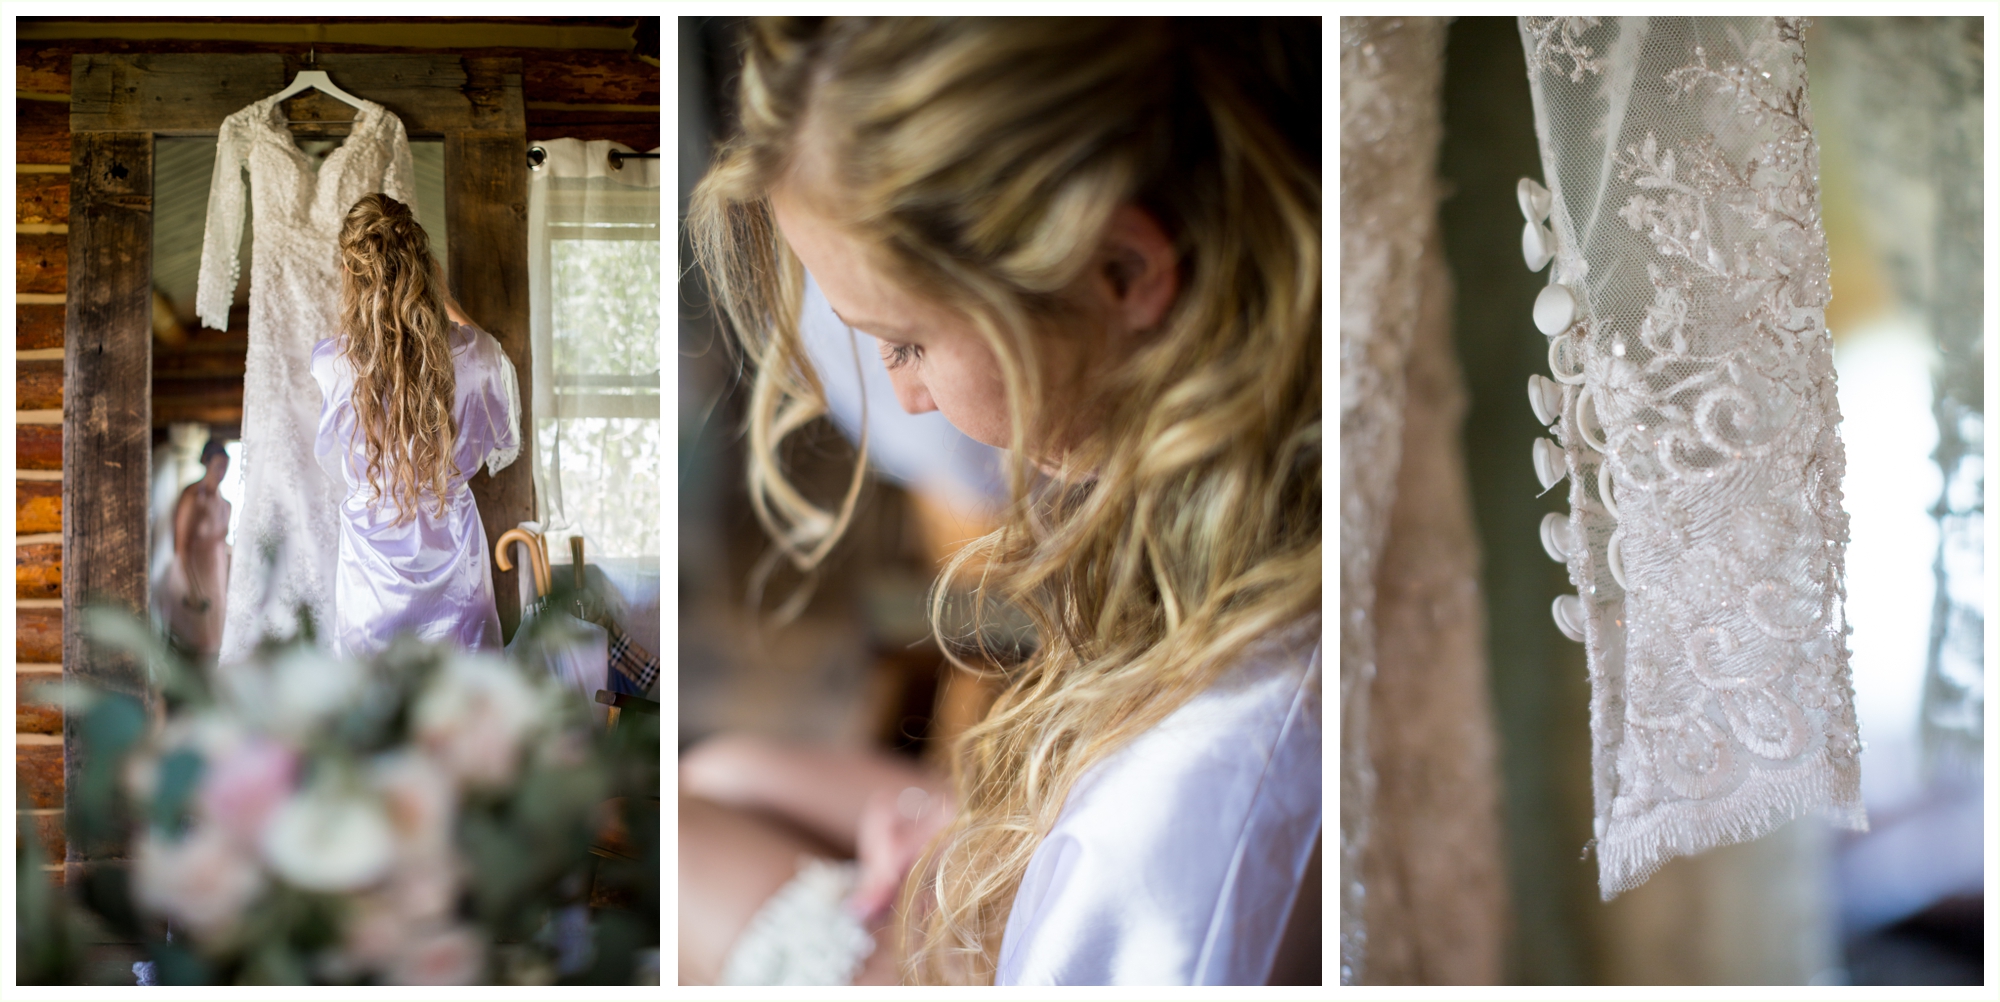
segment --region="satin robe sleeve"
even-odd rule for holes
[[[516,460],[522,447],[521,425],[521,408],[517,373],[511,360],[498,342],[482,332],[485,347],[493,360],[481,410],[487,423],[488,440],[491,444],[485,455],[484,464],[490,474],[496,474]]]
[[[1282,933],[1321,827],[1319,653],[1313,648],[1252,666],[1200,696],[1086,774],[1071,792],[1056,824],[1036,849],[1013,902],[998,959],[996,984],[1089,985],[1262,985],[1268,980]]]
[[[312,354],[310,372],[321,393],[322,405],[314,443],[315,459],[335,484],[347,485],[345,466],[355,425],[351,400],[351,385],[343,376],[339,362],[337,343],[333,338],[316,343]]]

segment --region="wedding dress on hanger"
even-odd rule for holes
[[[1802,20],[1783,18],[1521,18],[1546,186],[1522,181],[1523,251],[1531,270],[1555,264],[1532,319],[1549,341],[1550,378],[1531,379],[1531,403],[1555,436],[1534,442],[1535,472],[1548,489],[1566,480],[1571,512],[1543,524],[1543,543],[1578,588],[1554,606],[1558,626],[1588,649],[1597,856],[1606,900],[1642,882],[1670,858],[1763,836],[1798,815],[1821,810],[1840,826],[1865,829],[1844,614],[1843,552],[1848,530],[1839,487],[1844,466],[1830,337],[1824,326],[1829,267],[1819,213],[1817,146],[1807,99]]]
[[[231,572],[220,658],[225,663],[243,658],[264,635],[292,635],[301,605],[322,631],[332,622],[331,600],[342,489],[322,470],[313,453],[321,402],[310,368],[313,345],[338,331],[337,236],[346,211],[364,194],[380,191],[414,207],[412,158],[403,123],[382,105],[355,98],[357,112],[346,140],[318,164],[293,141],[280,103],[289,90],[260,100],[226,118],[221,125],[197,290],[197,310],[204,326],[225,330],[240,271],[238,248],[247,209],[252,221],[252,256],[241,458],[243,499]]]

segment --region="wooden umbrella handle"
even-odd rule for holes
[[[501,571],[511,571],[515,568],[508,554],[509,545],[518,543],[528,548],[530,567],[538,598],[546,595],[550,587],[550,572],[542,556],[541,541],[536,534],[517,527],[504,532],[496,543],[495,562]]]

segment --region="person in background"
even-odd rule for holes
[[[225,610],[231,550],[227,540],[232,506],[218,491],[231,462],[222,442],[211,437],[199,456],[205,472],[203,477],[183,490],[176,503],[173,518],[173,563],[166,576],[166,616],[171,634],[191,653],[202,658],[213,658],[219,649]]]

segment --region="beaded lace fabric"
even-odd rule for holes
[[[1830,339],[1822,323],[1829,293],[1800,19],[1756,18],[1521,18],[1556,249],[1551,281],[1568,287],[1578,304],[1575,321],[1550,339],[1551,370],[1564,389],[1556,429],[1572,512],[1559,541],[1580,599],[1591,682],[1595,833],[1601,892],[1606,900],[1641,883],[1670,858],[1764,835],[1805,812],[1824,809],[1841,826],[1864,829],[1841,568],[1848,527],[1839,486],[1844,465]]]

